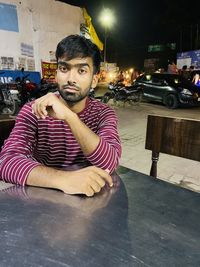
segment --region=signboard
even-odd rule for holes
[[[2,3],[0,3],[0,30],[10,31],[19,32],[18,22],[17,9],[15,5],[8,4]]]
[[[14,58],[12,57],[3,57],[5,56],[1,57],[1,69],[5,70],[4,69],[10,70],[8,69],[14,69]]]
[[[148,52],[153,52],[164,51],[164,45],[149,45],[148,48]]]
[[[28,79],[33,82],[37,84],[39,84],[41,80],[41,77],[40,72],[32,71],[24,71],[22,74],[22,71],[18,70],[0,70],[0,82],[5,83],[11,83],[15,81],[17,77],[23,78],[21,77],[27,76]]]
[[[55,80],[55,74],[57,67],[57,63],[47,62],[42,61],[41,63],[42,65],[42,77],[45,79],[53,81]]]
[[[22,68],[26,69],[26,58],[24,57],[19,57],[19,61],[17,69],[18,68],[20,71]]]
[[[35,69],[35,60],[33,59],[27,59],[27,67],[28,71],[34,71]]]
[[[196,69],[200,69],[200,50],[192,50],[194,51],[190,51],[179,53],[177,53],[177,66],[180,70],[181,69],[183,65],[187,65],[187,67],[190,67],[192,64],[195,68]]]
[[[159,44],[153,45],[149,45],[148,48],[148,52],[158,52],[168,50],[166,49],[175,50],[176,48],[176,43],[168,43],[164,45]]]
[[[33,57],[34,55],[34,53],[33,46],[25,43],[21,43],[21,55],[28,56],[29,57]]]

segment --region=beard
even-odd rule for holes
[[[63,86],[58,85],[58,90],[60,94],[63,99],[64,100],[68,103],[74,103],[74,104],[82,100],[88,96],[91,86],[91,84],[90,83],[90,87],[87,89],[83,91],[80,87],[73,85],[61,85]],[[72,87],[77,91],[73,92],[69,92],[65,90],[69,87]]]

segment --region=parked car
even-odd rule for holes
[[[134,84],[139,87],[143,90],[143,100],[156,101],[161,102],[169,108],[173,109],[178,107],[182,105],[192,106],[196,105],[200,105],[200,87],[196,86],[190,81],[178,74],[156,73],[150,74],[143,74],[137,78]]]

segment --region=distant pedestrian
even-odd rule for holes
[[[189,80],[190,78],[190,73],[187,68],[187,65],[184,65],[180,71],[180,75],[186,79]]]
[[[174,61],[170,61],[169,59],[168,64],[168,68],[167,72],[170,74],[177,74],[178,73],[178,69]]]
[[[123,83],[125,78],[124,76],[124,72],[121,70],[118,75],[118,82],[119,82]]]
[[[193,77],[192,83],[193,83],[198,86],[200,86],[200,73],[198,72],[197,71]]]
[[[192,64],[189,68],[190,77],[190,81],[192,81],[195,74],[195,69],[193,65]]]
[[[132,73],[131,76],[131,82],[134,82],[137,78],[138,77],[140,76],[140,71],[136,68],[135,68]]]

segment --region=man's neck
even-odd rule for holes
[[[88,97],[86,97],[80,101],[76,103],[70,102],[68,102],[63,99],[62,100],[68,108],[74,112],[75,113],[79,113],[83,110],[84,110]]]

